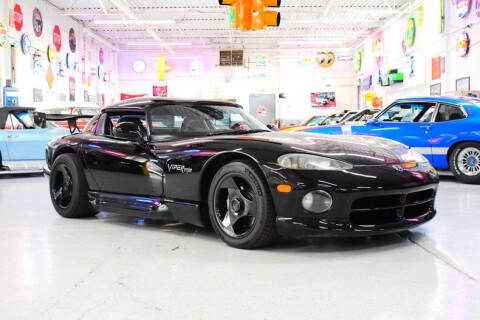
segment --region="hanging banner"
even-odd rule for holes
[[[104,52],[102,48],[100,48],[99,53],[99,63],[103,65],[104,63]]]
[[[32,20],[33,27],[35,36],[39,37],[42,35],[43,29],[43,20],[42,15],[39,9],[37,8],[36,7],[33,11]]]
[[[69,77],[69,101],[75,101],[75,77]]]
[[[407,49],[413,47],[413,46],[415,42],[416,28],[415,21],[413,17],[411,17],[407,20],[406,24],[405,35],[404,41],[405,39],[405,45]]]
[[[480,0],[476,0],[475,5],[475,12],[476,16],[480,18]]]
[[[143,97],[147,96],[147,94],[129,94],[121,93],[121,100],[125,100],[134,98]]]
[[[165,99],[168,95],[168,87],[166,86],[153,86],[153,96],[165,97]]]
[[[166,60],[164,56],[163,58],[162,56],[158,58],[158,66],[157,64],[158,71],[158,80],[161,81],[165,81],[166,64]]]
[[[72,28],[70,28],[69,33],[69,46],[72,53],[75,53],[76,51],[76,37],[75,30]]]
[[[53,43],[58,53],[59,51],[60,53],[62,42],[60,28],[58,25],[55,25],[53,31]]]

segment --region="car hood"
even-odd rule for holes
[[[375,137],[350,135],[346,136],[336,135],[328,135],[308,133],[268,132],[263,133],[249,134],[238,137],[236,139],[260,141],[275,145],[284,153],[289,152],[314,154],[348,162],[354,165],[381,165],[402,163],[409,160],[406,156],[408,152],[412,152],[408,147],[400,143],[387,139]],[[223,136],[222,139],[228,138]]]

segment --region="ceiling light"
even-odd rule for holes
[[[134,43],[129,43],[126,45],[131,46],[192,46],[192,43],[190,42],[136,42]]]
[[[176,24],[175,20],[94,20],[93,23],[97,25],[149,25],[168,24]]]

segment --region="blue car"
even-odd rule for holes
[[[53,126],[42,128],[35,123],[34,108],[14,107],[0,107],[0,175],[4,174],[23,173],[31,173],[42,172],[45,161],[45,152],[48,142],[56,137],[70,135],[70,130]]]
[[[346,125],[335,127],[318,127],[305,130],[305,132],[340,135],[366,135],[386,138],[398,141],[418,151],[426,157],[437,170],[450,170],[458,180],[467,183],[480,183],[480,99],[457,97],[417,97],[415,98],[399,99],[385,109],[364,125]]]

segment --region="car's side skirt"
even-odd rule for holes
[[[201,216],[201,204],[191,202],[155,197],[150,197],[109,193],[90,191],[88,194],[91,204],[101,211],[121,214],[138,217],[165,220],[174,220],[188,223],[200,226],[204,226]]]

